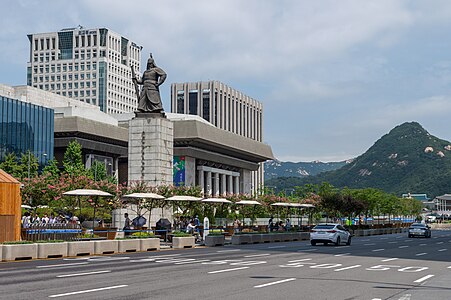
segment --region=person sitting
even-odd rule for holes
[[[194,224],[194,221],[192,221],[187,225],[186,229],[186,233],[191,233],[192,235],[195,231],[196,227]]]

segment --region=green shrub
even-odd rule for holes
[[[155,237],[155,234],[151,232],[134,232],[131,236],[131,237],[136,238],[150,238]]]
[[[193,235],[190,234],[185,232],[179,231],[174,231],[173,234],[174,237],[189,237]]]
[[[39,240],[34,243],[61,243],[66,241],[63,240]]]
[[[31,244],[34,242],[30,241],[6,241],[1,244],[8,245],[23,244]]]

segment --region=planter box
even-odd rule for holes
[[[78,256],[93,255],[94,251],[94,242],[92,241],[78,241],[74,242],[68,242],[68,246],[67,255],[70,256]]]
[[[212,236],[208,235],[205,240],[205,246],[211,247],[218,246],[223,246],[225,242],[225,238],[224,235],[216,236],[217,235]]]
[[[142,238],[144,239],[139,239],[140,245],[140,251],[149,251],[160,250],[160,239],[158,238]]]
[[[110,254],[117,253],[118,251],[118,241],[116,240],[105,240],[101,241],[94,241],[94,254]]]
[[[29,259],[36,259],[37,255],[37,244],[16,244],[12,245],[3,245],[2,254],[2,260],[5,261],[26,260]]]
[[[248,244],[252,243],[252,239],[251,235],[236,234],[232,236],[231,242],[233,245]]]
[[[66,257],[68,253],[68,243],[66,242],[61,242],[59,243],[38,243],[37,246],[37,257],[42,259],[53,258],[57,258]]]
[[[262,243],[262,234],[252,234],[251,237],[251,241],[253,244]]]
[[[140,251],[140,240],[138,239],[128,239],[124,240],[117,240],[118,244],[118,252],[120,253],[131,252],[135,252]]]
[[[293,238],[291,234],[292,233],[285,233],[281,234],[282,236],[282,241],[286,242],[294,240],[293,239]]]
[[[193,236],[189,237],[173,237],[172,240],[172,248],[178,249],[185,248],[193,248],[195,245],[195,237]]]
[[[272,239],[270,234],[262,234],[261,237],[261,242],[265,243],[269,243],[273,240]]]

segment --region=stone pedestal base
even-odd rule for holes
[[[129,127],[128,173],[128,181],[143,181],[152,186],[168,185],[172,184],[173,178],[172,172],[173,156],[173,123],[165,117],[164,113],[136,113],[136,117],[130,120]]]

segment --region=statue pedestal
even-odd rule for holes
[[[129,127],[128,167],[128,181],[143,181],[147,183],[151,186],[170,185],[173,181],[173,125],[171,121],[167,119],[164,113],[136,113],[136,117],[130,120]]]

